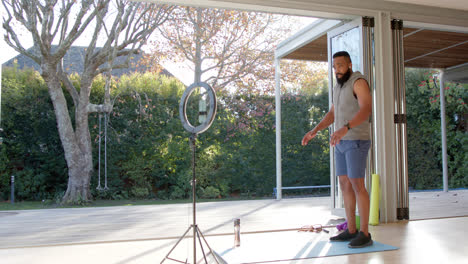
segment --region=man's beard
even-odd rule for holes
[[[347,72],[340,78],[336,75],[336,79],[338,83],[342,88],[344,84],[344,83],[349,80],[349,77],[350,79],[352,73],[351,69],[348,68]]]

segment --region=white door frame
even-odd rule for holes
[[[365,44],[363,28],[363,17],[358,17],[352,21],[345,24],[327,32],[328,59],[329,85],[329,105],[331,106],[333,103],[333,89],[334,85],[333,80],[334,80],[333,71],[333,60],[332,41],[330,41],[333,37],[337,36],[352,29],[358,28],[360,37],[359,54],[360,65],[359,69],[354,66],[357,64],[353,64],[353,71],[359,71],[364,74],[365,64],[370,60],[365,60],[364,47]],[[334,166],[335,162],[334,155],[334,148],[330,147],[330,186],[331,204],[332,214],[340,216],[345,217],[344,207],[338,206],[343,203],[343,199],[341,191],[337,186],[339,184],[335,175],[335,171]],[[334,130],[333,125],[329,128],[330,136]]]
[[[397,205],[396,198],[397,189],[395,173],[396,173],[394,166],[396,161],[395,146],[395,126],[393,116],[394,111],[393,107],[394,101],[393,60],[392,37],[391,22],[392,18],[390,12],[377,12],[373,13],[375,23],[374,28],[375,71],[375,83],[373,111],[373,127],[375,135],[374,141],[375,149],[375,173],[380,175],[381,186],[380,199],[380,221],[384,223],[397,221],[396,212]],[[280,92],[279,58],[276,58],[277,79],[276,96],[277,107],[276,118],[276,131],[277,143],[281,144],[281,119]],[[281,181],[282,177],[281,166],[281,146],[276,145],[277,150],[276,157],[278,193],[277,200],[281,200]]]

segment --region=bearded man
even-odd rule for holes
[[[369,196],[365,186],[365,173],[367,156],[371,144],[370,139],[370,129],[369,118],[372,108],[372,99],[368,82],[361,73],[352,71],[352,62],[349,54],[345,50],[333,54],[333,67],[337,82],[333,88],[333,103],[329,111],[317,126],[307,133],[302,140],[303,147],[321,131],[334,123],[335,130],[330,139],[330,145],[335,148],[335,169],[343,196],[348,228],[341,233],[330,238],[331,241],[350,241],[349,248],[359,248],[372,245],[371,235],[368,231],[369,213]],[[356,227],[356,200],[360,216],[360,231]]]

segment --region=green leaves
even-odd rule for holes
[[[108,191],[97,191],[99,156],[98,150],[99,136],[101,134],[101,186],[104,187],[104,116],[101,117],[101,131],[99,131],[99,115],[95,113],[89,115],[90,132],[93,146],[94,174],[90,182],[94,197],[102,199],[153,198],[164,199],[186,199],[190,197],[192,172],[191,163],[192,154],[189,143],[189,135],[181,126],[178,110],[179,101],[185,87],[175,79],[150,73],[137,73],[112,80],[111,94],[114,106],[108,118],[107,159],[107,179]],[[199,136],[197,142],[197,192],[200,197],[215,198],[241,194],[252,196],[270,196],[276,181],[275,125],[274,96],[243,94],[234,97],[218,91],[218,114],[211,128]],[[19,72],[13,69],[6,69],[3,75],[3,100],[5,140],[0,153],[1,164],[0,169],[0,190],[2,199],[7,199],[9,194],[9,177],[13,174],[18,176],[17,199],[32,200],[53,200],[66,189],[67,169],[57,131],[55,118],[45,85],[37,73],[28,70]],[[287,95],[283,99],[283,157],[286,183],[299,185],[328,183],[328,135],[324,134],[306,148],[300,147],[300,140],[306,131],[311,128],[311,119],[318,120],[328,108],[327,95]],[[99,75],[92,84],[91,103],[102,104],[105,80]],[[71,76],[72,81],[78,76]]]
[[[17,199],[41,200],[53,198],[55,192],[66,187],[66,165],[57,131],[57,127],[52,104],[49,97],[47,88],[38,73],[28,69],[21,71],[10,68],[4,68],[2,76],[2,126],[4,130],[2,149],[1,153],[5,161],[0,167],[0,187],[1,199],[7,199],[9,195],[9,181],[12,174],[16,176]]]
[[[192,153],[189,142],[189,134],[182,128],[178,111],[180,98],[185,88],[181,83],[174,79],[150,73],[135,73],[112,81],[111,96],[115,106],[109,116],[107,147],[107,178],[109,190],[104,192],[97,191],[98,179],[98,147],[99,137],[98,114],[89,114],[90,132],[93,144],[94,174],[90,182],[94,197],[105,199],[151,198],[164,199],[190,199],[192,170],[191,163]],[[239,94],[233,96],[218,90],[218,113],[210,129],[198,136],[197,143],[197,195],[204,198],[270,196],[276,184],[275,113],[274,97],[269,95]],[[4,142],[0,147],[0,199],[8,199],[10,175],[17,175],[17,200],[54,200],[67,188],[67,169],[54,115],[47,89],[39,75],[32,71],[19,71],[5,68],[3,76],[2,125],[4,129]],[[299,93],[293,90],[282,95],[282,138],[283,186],[320,185],[329,184],[329,131],[323,130],[305,147],[300,144],[302,137],[319,122],[328,110],[328,94],[323,87],[320,93],[310,92]],[[423,71],[407,70],[407,84],[409,183],[412,188],[423,189],[441,187],[440,128],[440,109],[430,101],[435,91],[431,85],[419,86],[425,78]],[[468,183],[468,139],[466,131],[466,108],[460,109],[459,99],[447,102],[447,116],[450,187],[466,187]],[[98,77],[93,84],[91,103],[102,103],[105,84],[102,78]],[[447,94],[466,101],[466,87],[458,84],[447,84]],[[101,139],[101,186],[104,186],[104,138]],[[104,118],[102,118],[101,136],[104,132]]]
[[[406,92],[408,120],[408,152],[409,184],[411,188],[419,189],[442,188],[441,125],[440,120],[440,94],[439,81],[436,77],[437,71],[428,72],[416,69],[406,69]],[[468,109],[464,103],[468,100],[467,84],[446,83],[444,89],[446,101],[447,139],[449,179],[449,187],[452,188],[468,186],[467,170],[468,162],[467,148],[466,143],[468,139],[466,120]]]

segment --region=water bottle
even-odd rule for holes
[[[239,247],[240,245],[240,219],[235,219],[234,222],[234,247]]]

